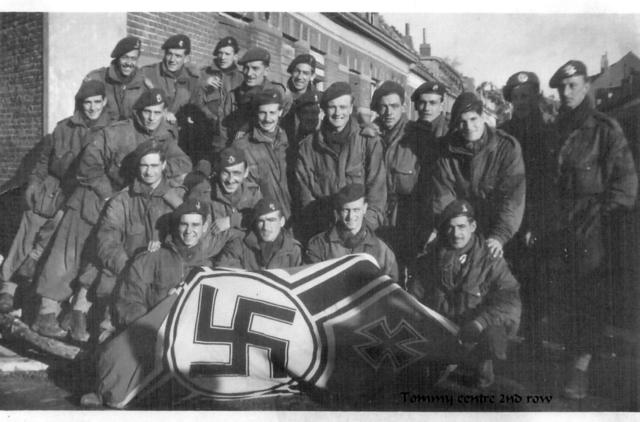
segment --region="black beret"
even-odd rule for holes
[[[446,91],[446,87],[442,84],[438,82],[430,81],[431,82],[426,82],[422,84],[412,93],[411,97],[411,101],[415,102],[419,100],[422,94],[427,94],[431,93],[440,95],[444,98]]]
[[[195,199],[187,199],[179,206],[173,211],[173,217],[176,224],[178,224],[180,220],[181,216],[188,214],[200,214],[203,218],[204,221],[209,214],[209,206],[205,203],[199,200]]]
[[[326,91],[322,95],[320,104],[322,108],[325,108],[329,102],[339,97],[346,95],[352,95],[351,86],[346,82],[335,82],[328,87]]]
[[[178,34],[168,38],[164,43],[161,48],[164,50],[173,49],[185,49],[185,54],[190,54],[191,47],[191,43],[189,37],[183,34]]]
[[[376,109],[381,98],[388,95],[392,94],[396,94],[400,97],[401,103],[404,103],[404,99],[405,93],[404,89],[399,83],[392,81],[385,81],[374,91],[371,102],[370,107],[372,109]]]
[[[165,94],[163,89],[157,88],[153,88],[143,93],[138,99],[135,103],[133,108],[136,110],[141,110],[146,107],[166,103],[166,99]]]
[[[266,89],[252,96],[252,104],[254,108],[256,108],[262,105],[273,104],[278,104],[282,107],[283,101],[282,94],[278,90],[270,89]]]
[[[462,92],[456,99],[452,107],[451,112],[450,129],[452,129],[458,124],[458,120],[463,113],[471,111],[475,111],[479,114],[481,114],[483,109],[483,104],[482,100],[477,97],[474,92]]]
[[[133,157],[135,158],[135,164],[139,163],[142,158],[147,155],[152,153],[156,153],[164,155],[165,148],[162,144],[155,140],[148,140],[143,142],[137,146],[133,153]]]
[[[251,62],[256,61],[261,61],[266,65],[264,66],[269,66],[270,62],[270,53],[266,49],[258,47],[253,47],[248,50],[238,62],[241,65]]]
[[[348,184],[338,191],[334,196],[334,205],[335,209],[340,209],[346,204],[360,199],[361,198],[365,197],[365,188],[363,184]]]
[[[245,162],[246,164],[246,158],[245,154],[243,150],[234,146],[229,146],[221,151],[219,157],[219,168],[222,169],[226,167],[236,165],[240,163]]]
[[[260,218],[258,217],[277,211],[281,211],[282,213],[282,208],[278,201],[268,197],[264,197],[259,200],[257,204],[255,205],[253,214],[255,219]]]
[[[217,54],[218,50],[224,47],[232,47],[235,53],[239,49],[237,41],[234,37],[227,36],[227,37],[222,38],[216,45],[213,51],[213,55]]]
[[[320,98],[318,92],[308,89],[305,93],[299,96],[294,102],[292,108],[296,111],[300,109],[305,106],[314,105],[319,108]]]
[[[587,76],[587,70],[586,66],[583,62],[576,60],[570,60],[565,64],[558,69],[551,78],[549,84],[551,88],[559,88],[563,79],[568,78],[573,76],[582,75]]]
[[[133,50],[141,50],[141,40],[137,37],[133,36],[129,36],[120,40],[116,45],[111,53],[111,57],[116,59],[129,52]]]
[[[306,64],[310,65],[313,70],[315,71],[316,67],[316,60],[312,55],[308,54],[301,54],[294,58],[294,59],[290,64],[287,69],[287,72],[291,74],[295,69],[296,65],[303,63]]]
[[[104,97],[105,95],[105,86],[102,81],[94,80],[84,80],[75,96],[75,102],[83,102],[86,98],[100,95]]]
[[[538,76],[534,72],[520,71],[510,76],[506,84],[503,88],[503,96],[507,101],[511,101],[511,93],[514,88],[521,85],[527,84],[532,85],[536,93],[540,90],[540,84]]]
[[[474,219],[474,212],[473,208],[468,201],[464,200],[455,200],[450,203],[446,207],[441,214],[439,220],[439,227],[441,227],[448,222],[453,218],[461,216],[466,216]]]

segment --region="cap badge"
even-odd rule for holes
[[[230,155],[227,160],[228,164],[232,164],[235,163],[236,160],[234,156],[232,155]]]
[[[467,205],[462,205],[462,212],[466,212],[464,213],[468,212],[468,210],[466,206]]]
[[[436,91],[436,90],[440,89],[439,88],[438,84],[434,84],[432,88],[432,90]]]
[[[134,48],[136,49],[140,49],[141,44],[140,40],[137,40]]]
[[[198,210],[200,210],[201,206],[200,201],[196,201],[195,204],[195,208]]]
[[[157,93],[156,98],[157,103],[161,103],[162,102],[162,98],[160,94],[158,94]]]
[[[272,203],[269,204],[269,209],[272,209],[270,210],[275,211],[275,209],[276,209],[274,204]]]
[[[183,47],[183,40],[180,40],[178,43],[179,47]]]
[[[528,81],[528,75],[525,73],[520,73],[517,78],[517,79],[520,83],[524,83]]]
[[[574,75],[577,71],[577,70],[574,65],[570,64],[566,66],[565,66],[563,70],[566,75],[569,76],[570,76]]]

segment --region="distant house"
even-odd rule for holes
[[[591,93],[596,102],[596,108],[603,110],[611,109],[618,106],[633,98],[637,98],[640,93],[640,58],[632,52],[629,52],[614,64],[609,65],[606,53],[602,56],[600,73],[590,77],[591,83]]]

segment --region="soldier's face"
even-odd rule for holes
[[[353,109],[352,99],[351,95],[343,95],[332,100],[327,103],[325,113],[329,123],[336,131],[341,131],[347,124]]]
[[[483,117],[474,111],[469,111],[462,114],[459,120],[459,128],[464,139],[468,141],[477,141],[483,136],[485,127],[484,124],[485,123]]]
[[[431,122],[437,118],[443,111],[444,103],[442,96],[438,94],[434,93],[426,93],[420,95],[418,99],[415,103],[416,109],[418,113],[418,120],[423,121]]]
[[[277,238],[285,224],[285,220],[280,211],[275,211],[258,217],[256,223],[257,233],[261,240],[265,242],[272,242]]]
[[[267,74],[268,67],[261,61],[253,61],[244,64],[243,69],[244,78],[246,86],[257,86],[262,85]]]
[[[282,111],[279,104],[268,104],[264,105],[259,105],[257,113],[257,118],[258,124],[261,129],[266,132],[273,132],[276,128],[278,124],[279,119],[282,113]]]
[[[313,68],[308,64],[304,63],[300,63],[296,65],[291,74],[291,78],[294,88],[298,91],[303,91],[307,88],[308,84],[312,81],[315,74]]]
[[[156,187],[162,179],[164,170],[166,166],[166,162],[162,160],[159,153],[150,153],[141,158],[138,165],[140,181],[149,186]]]
[[[221,69],[226,69],[232,66],[235,62],[236,58],[236,54],[232,46],[226,46],[218,49],[214,57],[214,61],[217,66]]]
[[[100,116],[107,102],[106,98],[101,95],[86,97],[82,102],[82,110],[84,115],[90,120],[97,120]]]
[[[515,87],[511,93],[511,102],[513,105],[514,116],[520,119],[526,118],[530,115],[537,105],[537,101],[538,97],[532,86],[528,84],[523,84]]]
[[[454,217],[449,222],[447,228],[447,238],[451,247],[455,249],[462,249],[467,245],[476,229],[476,225],[475,221],[470,221],[468,217],[463,215],[463,216]]]
[[[343,226],[353,234],[358,233],[361,229],[367,209],[367,204],[364,198],[361,198],[357,200],[347,203],[341,208],[339,210],[339,220]]]
[[[566,106],[573,109],[580,105],[587,95],[589,90],[590,85],[583,75],[576,75],[562,80],[561,85],[558,89],[562,105]]]
[[[169,71],[174,72],[179,71],[184,65],[187,57],[186,53],[186,49],[174,48],[169,49],[165,50],[164,61],[166,66]]]
[[[203,235],[206,231],[206,225],[202,215],[198,214],[185,214],[180,217],[178,228],[179,237],[186,247],[192,247],[198,244]]]
[[[404,108],[399,95],[394,93],[389,95],[383,96],[380,100],[377,109],[377,111],[384,126],[387,130],[393,128],[398,122],[404,112]]]
[[[131,75],[135,70],[140,53],[140,50],[134,49],[123,55],[118,58],[117,63],[117,67],[121,75],[126,76],[124,77]]]
[[[232,194],[236,192],[243,182],[249,173],[248,166],[243,162],[237,164],[225,167],[221,170],[220,175],[220,183],[223,190],[226,194]]]
[[[146,107],[140,111],[141,119],[144,126],[147,130],[152,131],[156,129],[161,124],[164,119],[166,115],[165,103],[155,105]]]

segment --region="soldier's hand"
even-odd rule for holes
[[[490,251],[492,257],[495,258],[502,257],[503,255],[503,247],[501,243],[501,242],[496,239],[492,238],[486,238],[486,243]]]
[[[220,77],[218,76],[209,76],[206,80],[206,84],[213,87],[217,89],[221,88],[222,85],[222,81]]]
[[[33,209],[35,205],[34,201],[34,197],[33,199],[35,193],[38,188],[38,184],[36,183],[29,183],[24,193],[24,197],[26,201],[27,206],[31,211]]]
[[[226,231],[226,230],[230,229],[230,217],[226,216],[228,217],[223,217],[215,219],[212,226],[212,230],[214,234],[215,234]]]
[[[153,240],[149,242],[147,250],[150,252],[154,252],[161,248],[161,242],[157,240]]]
[[[166,117],[166,121],[171,124],[175,124],[177,121],[177,119],[174,113],[170,112],[167,112]]]
[[[458,334],[458,338],[460,342],[464,344],[468,344],[477,343],[481,334],[483,330],[482,326],[478,321],[472,320],[462,325]]]

